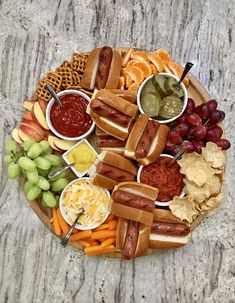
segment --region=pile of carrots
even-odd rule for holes
[[[111,213],[104,223],[97,228],[92,230],[87,230],[81,231],[77,229],[74,229],[73,233],[70,238],[70,241],[77,241],[84,247],[84,251],[87,256],[92,256],[115,252],[116,250],[115,244],[116,240],[116,231],[118,219]],[[50,223],[53,223],[54,231],[57,236],[65,235],[68,231],[70,227],[67,223],[62,216],[59,208],[53,208],[53,215],[51,219],[50,218]]]

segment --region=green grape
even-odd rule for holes
[[[36,164],[32,160],[25,156],[23,156],[19,158],[18,162],[21,168],[22,168],[27,171],[34,171],[36,168]]]
[[[40,157],[35,158],[34,161],[35,162],[37,167],[44,170],[48,170],[51,166],[51,162],[43,157],[42,156],[38,156]]]
[[[49,146],[47,150],[43,151],[41,154],[41,156],[46,156],[44,155],[52,154],[53,150],[50,146]]]
[[[36,143],[36,141],[32,140],[26,140],[26,142],[25,140],[23,144],[22,144],[24,151],[28,151],[32,145]]]
[[[12,152],[16,153],[15,152],[17,151],[18,145],[14,140],[8,140],[5,145],[5,153],[10,154]]]
[[[52,190],[56,192],[60,192],[61,191],[67,186],[68,182],[69,181],[65,178],[61,178],[57,180],[52,183]]]
[[[30,148],[27,153],[27,155],[30,159],[34,159],[40,155],[43,150],[42,146],[38,143],[34,143]]]
[[[28,200],[31,201],[35,200],[40,194],[41,193],[41,189],[37,186],[36,185],[34,186],[30,189],[29,190],[27,194],[27,196],[26,194]]]
[[[39,175],[38,180],[36,184],[37,186],[44,190],[49,190],[50,188],[50,184],[47,179],[41,176],[40,177]]]
[[[44,158],[50,161],[52,165],[60,165],[61,163],[61,157],[57,155],[51,154],[47,154],[49,155],[45,155]]]
[[[38,168],[38,173],[39,175],[44,177],[47,178],[50,171],[49,170],[45,170]]]
[[[24,192],[26,196],[29,191],[34,185],[35,184],[33,184],[29,181],[27,180],[24,185]]]
[[[29,181],[34,184],[36,184],[38,180],[38,172],[36,168],[34,171],[30,172],[31,171],[26,171],[26,176]]]
[[[43,195],[43,200],[45,204],[49,207],[55,207],[57,203],[55,198],[52,192],[48,191],[46,192],[44,192]]]
[[[13,156],[9,155],[11,154],[7,154],[5,155],[4,156],[3,160],[6,164],[10,164],[14,161]]]
[[[42,205],[43,207],[48,208],[48,206],[45,202],[43,198],[42,201],[41,199]]]
[[[43,149],[43,152],[47,150],[50,146],[47,140],[43,140],[39,143]]]
[[[11,163],[10,165],[9,163],[8,170],[8,177],[12,179],[14,179],[18,176],[20,175],[21,171],[20,172],[20,167],[18,163]]]
[[[51,178],[51,181],[55,181],[66,176],[66,171],[65,171],[61,173],[60,174],[53,178]],[[51,166],[50,172],[52,172],[56,170],[57,170],[57,169],[62,167],[62,165],[54,165],[56,166]]]

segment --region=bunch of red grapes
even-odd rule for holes
[[[223,132],[222,128],[216,124],[221,122],[225,117],[225,113],[217,109],[218,104],[216,100],[212,99],[206,103],[196,106],[193,99],[189,98],[188,101],[187,106],[183,114],[171,125],[171,129],[168,135],[167,143],[164,150],[175,156],[180,146],[182,145],[186,148],[187,152],[194,152],[201,153],[201,149],[206,145],[206,142],[211,141],[215,143],[224,150],[230,149],[231,143],[226,139],[221,139]]]

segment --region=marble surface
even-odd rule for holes
[[[32,95],[36,83],[44,73],[54,68],[64,59],[69,58],[72,52],[78,50],[88,50],[98,45],[129,46],[150,49],[164,48],[170,52],[175,61],[184,64],[189,58],[197,64],[192,71],[219,102],[220,108],[226,112],[225,131],[233,145],[228,154],[228,162],[224,187],[226,194],[221,208],[212,216],[206,219],[194,232],[190,243],[187,247],[174,251],[164,251],[128,262],[116,259],[86,257],[80,252],[69,246],[65,251],[59,246],[59,242],[41,223],[31,210],[26,201],[17,181],[9,181],[6,177],[6,169],[0,160],[0,303],[15,302],[71,302],[128,303],[133,302],[190,303],[213,302],[230,303],[235,302],[235,206],[235,160],[234,146],[235,142],[234,73],[234,16],[235,2],[230,0],[175,0],[143,1],[137,0],[127,1],[95,0],[59,1],[45,0],[0,0],[0,123],[1,157],[4,143],[9,137],[11,129],[17,125],[21,117],[23,100]]]

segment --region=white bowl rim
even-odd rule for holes
[[[52,106],[53,105],[55,101],[53,97],[48,103],[47,105],[46,112],[46,120],[49,127],[52,132],[58,137],[62,139],[71,141],[80,140],[85,138],[93,132],[95,127],[95,122],[93,121],[88,131],[82,135],[77,137],[68,137],[61,134],[55,129],[51,122],[50,113]],[[69,94],[75,94],[84,97],[90,104],[91,99],[89,96],[82,92],[78,90],[70,89],[72,90],[68,89],[69,90],[64,90],[58,93],[57,92],[58,97],[63,96]]]
[[[64,195],[65,189],[73,183],[79,180],[92,180],[92,178],[90,177],[84,177],[80,178],[77,178],[73,180],[69,183],[67,185],[63,190],[60,196],[59,206],[60,210],[61,213],[65,221],[71,226],[72,224],[67,218],[67,216],[64,210],[62,203],[63,202],[62,198]],[[80,230],[90,230],[96,228],[102,224],[106,220],[110,213],[110,209],[105,216],[101,223],[92,226],[84,227],[84,226],[80,224],[76,224],[75,228],[79,229]],[[110,199],[111,199],[110,191],[106,190],[107,193]]]
[[[166,124],[171,122],[175,120],[182,115],[187,105],[188,101],[188,93],[186,88],[183,82],[181,82],[180,85],[182,88],[184,92],[183,107],[181,112],[176,116],[172,118],[165,120],[161,120],[153,119],[155,120],[159,122],[161,124]],[[137,103],[140,113],[143,114],[145,113],[142,108],[140,100],[141,93],[145,84],[155,75],[151,75],[145,79],[140,86],[137,93]],[[158,74],[166,77],[176,79],[174,80],[179,81],[179,78],[174,75],[167,73],[158,73]],[[154,118],[150,118],[152,119]]]
[[[155,205],[162,206],[169,206],[171,204],[172,200],[166,202],[162,202],[157,200],[155,201]],[[140,175],[142,170],[144,166],[142,165],[141,165],[138,170],[137,175],[137,182],[141,183],[140,182]],[[160,157],[162,157],[175,158],[172,155],[164,154],[160,154],[159,158]],[[179,196],[180,198],[184,196],[185,194],[183,190],[182,190],[181,194]]]
[[[68,150],[62,154],[62,158],[64,159],[67,164],[71,164],[72,163],[68,160],[67,155],[70,152],[79,145],[83,143],[87,144],[92,151],[96,154],[96,157],[98,157],[98,153],[96,151],[92,146],[87,139],[83,139],[79,141],[75,144]],[[82,172],[82,173],[77,170],[72,166],[71,167],[71,168],[75,174],[76,174],[78,178],[80,178],[84,176],[85,176],[88,171],[88,169],[84,172]]]

